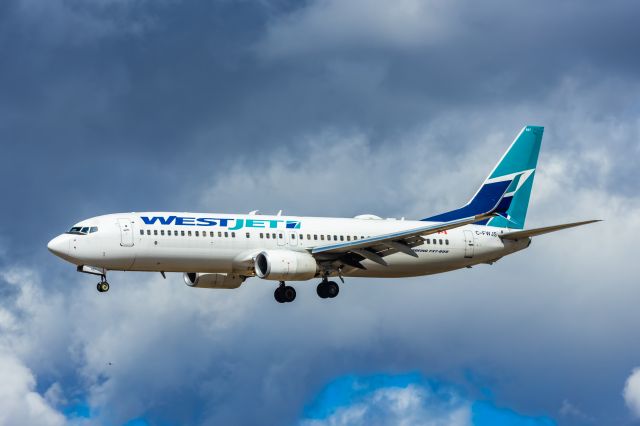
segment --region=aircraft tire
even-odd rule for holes
[[[279,303],[285,303],[285,301],[283,291],[281,287],[278,287],[274,292],[274,296],[275,300]]]
[[[320,298],[325,299],[328,297],[327,286],[327,285],[324,281],[320,283],[319,283],[316,290],[317,290],[317,294]]]
[[[104,281],[100,283],[99,284],[99,291],[103,292],[107,292],[109,290],[109,286],[108,282]]]
[[[335,298],[339,293],[339,287],[337,283],[333,281],[329,281],[326,285],[326,293],[328,298]]]
[[[294,288],[290,286],[285,286],[282,293],[284,297],[285,302],[289,303],[290,302],[294,301],[296,297],[296,292]]]

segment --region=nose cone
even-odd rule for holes
[[[69,254],[69,239],[64,235],[59,235],[50,241],[47,246],[48,250],[57,256],[63,258],[68,258]]]

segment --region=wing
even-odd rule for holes
[[[394,253],[401,252],[414,257],[418,257],[417,253],[411,248],[424,244],[423,236],[456,228],[482,221],[500,214],[499,208],[512,179],[491,184],[487,189],[487,194],[477,203],[465,210],[468,216],[436,223],[432,223],[422,226],[402,231],[379,235],[363,239],[315,247],[309,252],[319,261],[332,261],[339,260],[343,264],[362,269],[366,269],[360,262],[366,259],[382,265],[387,265],[384,257]]]
[[[510,240],[516,240],[544,234],[564,229],[594,223],[602,220],[589,220],[587,221],[577,222],[551,226],[532,229],[513,232],[508,233],[500,235],[500,238]]]
[[[368,259],[376,263],[387,266],[387,262],[382,257],[398,252],[401,252],[415,257],[419,257],[412,247],[422,245],[424,241],[423,236],[459,227],[481,221],[493,216],[491,213],[442,223],[428,225],[403,231],[375,236],[354,241],[315,247],[311,250],[311,254],[319,260],[330,260],[341,259],[345,264],[361,269],[365,269],[360,263],[363,259]]]

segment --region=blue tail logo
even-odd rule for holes
[[[424,219],[426,221],[447,221],[467,217],[480,206],[488,205],[497,203],[496,194],[503,197],[495,210],[497,216],[478,223],[490,226],[523,229],[529,202],[543,134],[543,127],[535,126],[526,126],[521,131],[470,201],[464,207]],[[502,191],[493,190],[502,186]],[[506,184],[508,188],[504,191]]]

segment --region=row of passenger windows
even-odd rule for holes
[[[189,237],[193,236],[200,237],[198,236],[206,237],[208,232],[204,231],[190,231],[165,230],[152,230],[146,229],[146,235],[163,236],[189,236]],[[236,238],[236,232],[225,232],[219,231],[217,233],[220,238],[224,237],[227,238]],[[213,238],[216,234],[211,230],[208,235]],[[140,235],[145,235],[145,230],[141,229],[140,231]],[[249,238],[249,233],[247,233],[247,238]]]
[[[449,245],[449,241],[448,239],[442,240],[444,239],[437,239],[439,240],[433,239],[426,239],[425,242],[425,244],[443,245],[443,241],[445,245]]]
[[[146,229],[146,235],[163,236],[183,236],[207,237],[206,231],[162,230],[153,229],[155,230]],[[366,238],[363,236],[339,235],[311,234],[306,234],[306,239],[310,241],[346,241],[353,241]],[[259,233],[259,239],[284,239],[283,233]],[[426,239],[425,244],[444,245],[449,245],[449,239]],[[217,237],[222,238],[236,238],[236,232],[218,231]],[[213,238],[217,235],[215,231],[209,231],[209,237]],[[299,240],[305,240],[305,234],[299,234]],[[139,235],[145,235],[145,230],[141,229]],[[251,233],[247,232],[245,238],[251,238]],[[291,234],[292,239],[296,239],[296,234]]]

